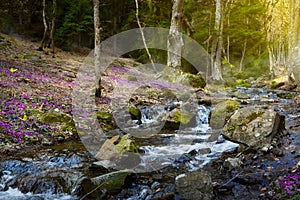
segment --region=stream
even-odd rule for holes
[[[101,175],[108,173],[109,171],[102,167],[94,164],[97,160],[87,151],[80,141],[72,141],[50,146],[45,146],[33,152],[29,152],[8,157],[1,160],[0,167],[0,200],[74,200],[79,199],[93,189],[89,185],[89,179]],[[140,167],[151,164],[154,170],[158,166],[167,170],[161,169],[164,175],[150,172],[132,177],[131,181],[127,181],[121,192],[109,194],[103,191],[104,196],[108,199],[131,199],[151,199],[155,197],[154,190],[159,186],[164,187],[163,193],[174,192],[174,183],[171,181],[180,173],[188,171],[195,171],[208,165],[213,160],[220,158],[224,152],[232,152],[237,149],[238,144],[226,140],[215,133],[209,125],[210,115],[212,107],[200,104],[196,106],[196,113],[194,126],[184,127],[175,131],[163,130],[145,137],[138,137],[137,141],[140,149],[143,153],[140,154]],[[294,102],[291,98],[285,98],[291,95],[299,95],[299,93],[276,90],[271,90],[256,88],[245,88],[239,87],[229,91],[226,98],[236,99],[241,102],[243,106],[255,104],[273,104],[280,108],[282,112],[286,114],[287,119],[292,119],[300,117],[300,109],[294,112],[288,111],[288,105]],[[140,108],[142,115],[142,124],[130,127],[128,131],[143,134],[149,127],[162,126],[159,122],[161,114],[165,112],[165,109],[159,106],[146,106]],[[180,102],[171,102],[173,103],[180,104]]]

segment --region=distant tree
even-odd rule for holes
[[[42,51],[44,47],[47,33],[48,29],[48,27],[46,19],[46,2],[47,1],[43,0],[43,9],[42,14],[44,29],[43,37],[40,45],[39,50]]]
[[[184,0],[174,0],[172,11],[171,24],[169,33],[167,46],[168,50],[168,58],[167,65],[171,67],[181,67],[181,58],[182,48],[184,44],[183,42],[182,35],[181,31],[182,31],[183,11]]]
[[[96,97],[100,97],[101,95],[101,90],[99,82],[101,82],[100,77],[100,49],[101,40],[100,33],[100,25],[99,4],[99,0],[93,0],[94,12],[94,25],[95,37],[94,41],[95,45],[94,52],[94,61],[96,76],[96,86],[97,86],[95,95]]]
[[[52,20],[50,35],[48,48],[49,47],[53,48],[52,49],[52,54],[54,58],[55,56],[54,38],[55,25],[56,17],[56,11],[57,7],[56,4],[56,0],[53,0],[53,5]]]
[[[222,76],[221,69],[222,59],[223,39],[223,19],[222,4],[222,0],[216,0],[215,22],[214,29],[214,33],[211,54],[212,60],[211,71],[212,79],[218,81],[223,79]]]

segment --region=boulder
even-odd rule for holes
[[[180,109],[176,108],[175,108],[164,117],[165,122],[166,120],[164,128],[170,130],[178,130],[180,126],[181,125],[185,125],[189,124],[194,116],[193,114],[185,111],[181,111]]]
[[[179,200],[180,199],[187,200],[193,199],[194,200],[209,200],[213,199],[213,188],[212,183],[211,176],[209,172],[203,170],[199,170],[199,171],[192,172],[179,175],[175,179],[176,195],[180,196]]]
[[[55,113],[44,113],[46,114],[41,115],[40,120],[41,122],[46,123],[58,123],[56,122],[64,123],[62,122],[68,123],[72,121],[72,118],[69,116],[65,114]]]
[[[123,136],[119,142],[118,141],[120,137],[121,136],[117,135],[111,138],[106,140],[99,151],[96,155],[95,157],[100,160],[111,160],[115,159],[119,157],[124,153],[127,152],[138,153],[138,148],[132,139],[130,139],[128,134],[127,134]]]
[[[211,115],[210,124],[210,126],[214,129],[220,129],[224,127],[225,123],[236,110],[240,107],[240,103],[235,101],[229,100],[218,103],[214,106],[213,107]]]
[[[142,118],[141,112],[138,108],[134,107],[130,107],[129,106],[128,111],[130,115],[132,120],[136,120],[141,121],[141,116]]]
[[[92,178],[91,180],[94,185],[101,186],[101,188],[105,188],[106,189],[109,191],[113,191],[120,190],[124,184],[125,180],[128,175],[132,174],[132,171],[128,170],[121,170],[119,171],[113,172],[99,176]]]
[[[285,126],[284,123],[285,123],[283,115],[282,117],[275,111],[273,106],[250,106],[238,110],[238,111],[233,114],[224,128],[222,134],[226,139],[245,145],[254,149],[261,148],[266,144],[271,142],[271,140],[275,134],[283,130]]]

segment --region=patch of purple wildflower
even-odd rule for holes
[[[6,61],[0,59],[0,138],[1,142],[21,142],[28,136],[41,138],[51,136],[56,131],[60,131],[48,124],[43,123],[38,120],[38,114],[45,113],[57,109],[61,112],[70,114],[72,112],[71,99],[71,89],[74,84],[72,81],[66,80],[56,68],[52,67],[46,68]]]
[[[297,197],[299,197],[300,199],[300,168],[299,166],[297,170],[295,173],[286,175],[286,176],[281,178],[278,182],[278,185],[283,192],[284,194],[282,195],[290,197],[291,199]]]

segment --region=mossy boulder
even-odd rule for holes
[[[120,141],[116,146],[117,149],[119,153],[128,152],[138,153],[138,151],[139,151],[137,146],[134,141],[135,140],[130,139],[129,135],[127,134],[123,136]]]
[[[45,113],[40,116],[40,121],[44,123],[68,123],[72,121],[73,121],[71,117],[64,114],[56,113]]]
[[[141,113],[141,111],[137,108],[132,106],[128,108],[128,111],[130,115],[132,120],[136,120],[140,121],[142,116]]]
[[[119,134],[111,138],[106,140],[99,151],[96,155],[95,157],[100,160],[110,160],[115,159],[121,156],[122,156],[123,153],[127,152],[136,153],[139,151],[138,147],[135,143],[134,140],[131,139],[127,133],[125,136],[124,134],[120,140],[120,138]]]
[[[210,126],[214,129],[219,129],[223,128],[226,122],[235,111],[240,107],[240,103],[235,101],[229,100],[218,103],[214,107],[213,105],[210,122]]]
[[[185,75],[187,78],[190,85],[194,88],[204,88],[206,85],[206,83],[203,77],[201,76],[203,75],[198,74],[194,75],[196,74],[192,74],[186,73]]]
[[[111,121],[113,116],[111,113],[107,112],[98,112],[96,113],[97,119],[101,120],[110,121]]]
[[[277,133],[281,132],[285,127],[284,123],[284,117],[279,115],[275,110],[273,106],[251,106],[242,108],[233,114],[226,125],[223,129],[222,135],[227,139],[244,145],[255,149],[259,148],[270,142],[273,137]]]
[[[181,111],[180,109],[176,108],[175,108],[165,116],[164,120],[166,121],[165,124],[164,129],[171,130],[178,130],[181,125],[186,125],[190,123],[193,117],[193,114],[185,111]]]
[[[128,170],[122,170],[114,172],[113,172],[96,177],[92,178],[91,180],[94,185],[99,186],[108,190],[109,191],[113,191],[120,190],[124,184],[125,182],[126,177],[131,174],[132,174],[132,171]]]

